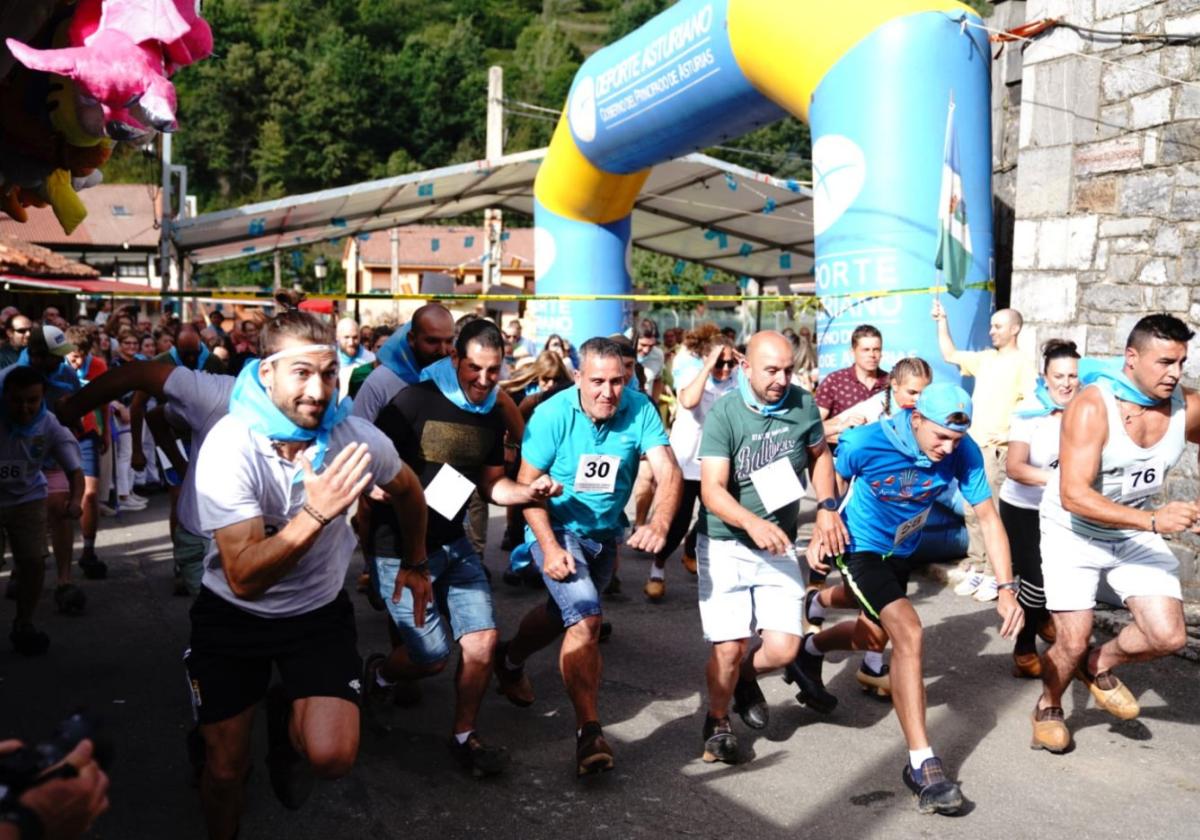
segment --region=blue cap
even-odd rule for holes
[[[964,432],[968,430],[973,411],[971,396],[960,386],[944,382],[930,384],[921,392],[915,407],[917,412],[934,423],[952,431]],[[948,418],[955,414],[966,414],[967,420],[966,424],[949,422]]]

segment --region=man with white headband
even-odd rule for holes
[[[914,407],[876,423],[842,431],[835,465],[840,493],[855,479],[854,488],[841,514],[850,535],[843,551],[815,533],[806,556],[811,567],[825,573],[831,568],[824,559],[831,556],[862,609],[858,623],[845,622],[807,637],[796,661],[787,671],[806,697],[826,694],[820,672],[824,654],[829,651],[881,649],[890,638],[894,651],[890,674],[892,701],[909,750],[901,778],[913,793],[920,813],[956,814],[964,804],[959,784],[949,778],[927,737],[925,692],[922,674],[922,624],[907,594],[910,560],[935,499],[955,480],[979,519],[988,556],[999,584],[997,610],[1002,619],[1001,636],[1012,637],[1022,628],[1023,613],[1016,599],[1017,583],[1012,579],[1009,543],[993,501],[979,446],[968,436],[973,410],[971,397],[957,385],[935,382],[924,389]]]
[[[268,768],[274,792],[287,808],[298,808],[310,792],[312,775],[337,779],[352,768],[358,749],[361,670],[352,606],[342,588],[356,540],[343,514],[372,482],[387,492],[406,524],[394,600],[409,590],[418,627],[431,594],[424,547],[426,507],[418,478],[401,462],[389,440],[367,422],[348,416],[347,405],[336,400],[337,358],[331,329],[310,314],[290,309],[266,323],[260,337],[263,360],[242,369],[230,399],[229,414],[210,431],[195,466],[202,526],[214,539],[205,563],[202,589],[191,610],[191,646],[186,658],[195,710],[207,750],[200,792],[210,838],[230,838],[237,834],[255,707],[267,696]],[[273,666],[282,681],[267,691]]]

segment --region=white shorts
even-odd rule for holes
[[[796,556],[775,556],[763,550],[752,549],[735,540],[710,540],[707,535],[699,534],[696,547],[699,583],[699,605],[702,624],[706,640],[713,643],[750,638],[756,631],[771,630],[801,636],[801,616],[805,587]]]
[[[1072,611],[1089,610],[1094,607],[1101,574],[1123,604],[1130,597],[1147,596],[1167,597],[1182,600],[1177,559],[1160,535],[1142,531],[1129,538],[1108,541],[1077,534],[1069,528],[1044,517],[1040,519],[1041,533],[1041,549],[1046,606],[1051,611]]]

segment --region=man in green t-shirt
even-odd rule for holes
[[[718,400],[705,419],[700,449],[702,514],[697,549],[700,609],[703,629],[713,648],[707,669],[709,708],[704,728],[704,760],[737,763],[739,750],[727,716],[730,700],[746,725],[758,729],[766,727],[769,713],[756,676],[787,665],[799,651],[804,584],[795,550],[799,500],[804,492],[799,476],[808,468],[819,500],[815,533],[836,545],[843,546],[848,536],[837,512],[833,458],[825,443],[823,425],[811,393],[790,384],[793,370],[792,346],[782,334],[768,330],[752,337],[739,373],[739,390]],[[751,656],[746,655],[755,631],[763,642]]]

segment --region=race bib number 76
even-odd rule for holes
[[[1122,498],[1127,500],[1141,498],[1157,493],[1162,487],[1164,483],[1166,470],[1164,464],[1158,461],[1151,461],[1138,464],[1125,468],[1122,481]]]

